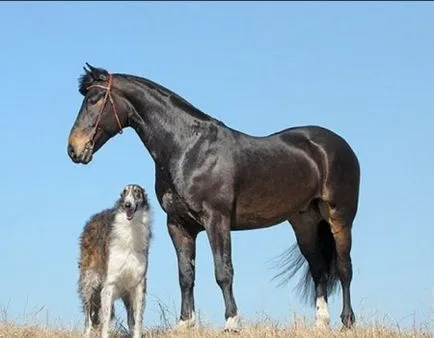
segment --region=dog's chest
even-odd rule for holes
[[[146,269],[147,261],[146,256],[147,252],[148,238],[146,233],[147,229],[141,225],[135,227],[135,225],[116,224],[110,244],[109,253],[109,258],[107,276],[108,282],[116,284],[119,288],[131,288],[138,284],[144,276]]]

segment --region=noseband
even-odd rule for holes
[[[122,134],[122,128],[115,104],[114,103],[111,93],[113,78],[112,79],[112,74],[109,74],[108,84],[107,86],[99,85],[96,84],[88,86],[86,89],[88,90],[89,88],[96,87],[101,88],[106,90],[103,103],[99,112],[91,138],[91,142],[93,143],[102,115],[103,112],[108,98],[112,106],[114,115],[116,119],[119,129],[119,134]]]

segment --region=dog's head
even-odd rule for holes
[[[134,184],[130,184],[125,187],[121,193],[121,197],[119,201],[119,208],[126,213],[126,217],[129,221],[133,219],[138,210],[148,210],[148,202],[147,195],[145,191],[141,186]]]

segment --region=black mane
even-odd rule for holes
[[[84,96],[85,96],[87,92],[87,88],[95,81],[92,77],[90,73],[85,72],[85,73],[80,76],[79,79],[79,92]]]
[[[211,121],[215,122],[223,126],[223,123],[212,117],[206,114],[197,108],[192,104],[182,97],[169,89],[153,81],[146,78],[141,77],[128,74],[115,74],[126,78],[130,80],[136,81],[152,89],[157,91],[161,94],[169,98],[175,106],[188,111],[189,113],[202,120]]]
[[[199,119],[207,121],[213,121],[221,125],[225,125],[222,122],[206,114],[197,108],[192,104],[180,96],[169,89],[151,80],[141,77],[128,74],[117,73],[116,76],[120,76],[129,80],[137,82],[149,88],[157,91],[161,94],[169,98],[175,106],[187,111],[194,116]],[[79,91],[82,95],[86,95],[87,89],[93,82],[98,81],[94,79],[97,75],[86,71],[86,72],[79,77]],[[106,70],[102,68],[97,68],[98,72],[107,74]]]
[[[84,68],[85,72],[84,74],[80,76],[79,81],[79,91],[82,95],[86,95],[87,91],[87,89],[93,82],[98,81],[106,81],[108,78],[109,73],[104,69],[102,68],[97,68],[92,66],[87,63],[86,62],[86,66],[89,68]]]

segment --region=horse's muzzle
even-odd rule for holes
[[[67,151],[68,155],[74,163],[79,163],[79,160],[72,145],[70,144],[68,144]]]
[[[69,156],[74,163],[78,163],[87,164],[91,161],[92,158],[93,148],[92,144],[87,144],[81,152],[82,153],[77,153],[73,146],[69,143],[67,148],[67,152]]]

